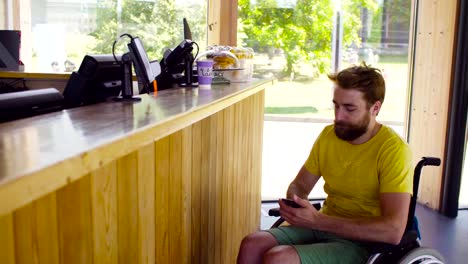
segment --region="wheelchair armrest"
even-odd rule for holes
[[[279,207],[277,208],[273,208],[268,211],[268,215],[270,216],[279,217],[280,215],[280,209]]]
[[[414,242],[415,241],[418,239],[418,234],[416,230],[409,230],[411,231],[407,231],[403,236],[399,244],[400,245],[402,245]]]
[[[273,208],[268,211],[268,215],[270,216],[279,217],[280,215],[280,209],[279,207],[277,208]],[[313,203],[312,205],[318,210],[322,209],[321,208],[321,204],[319,203]]]

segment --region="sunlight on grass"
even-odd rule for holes
[[[277,114],[293,114],[312,113],[317,113],[318,111],[315,107],[307,106],[296,106],[294,107],[266,107],[265,109],[265,113],[270,114],[268,113]]]
[[[273,86],[266,89],[265,108],[265,114],[272,115],[288,115],[292,117],[333,118],[333,108],[332,99],[333,93],[332,88],[332,84],[328,79],[325,73],[318,78],[305,81],[284,81],[280,80]],[[379,63],[372,66],[382,70],[386,83],[386,95],[385,100],[378,118],[381,121],[387,121],[403,123],[406,111],[406,102],[408,97],[407,90],[407,85],[408,67],[406,57],[398,57],[396,58],[382,58]]]

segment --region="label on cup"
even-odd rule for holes
[[[209,60],[200,60],[196,61],[198,76],[198,81],[199,85],[211,85],[212,80],[213,76],[213,61]]]
[[[199,71],[199,76],[210,77],[211,77],[213,76],[213,72],[211,67],[200,67],[198,73]]]

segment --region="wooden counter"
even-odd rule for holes
[[[37,73],[29,72],[9,71],[0,71],[0,78],[13,79],[35,79],[56,80],[68,80],[71,74],[72,73]]]
[[[71,74],[69,73],[38,73],[24,72],[4,71],[0,71],[0,81],[10,84],[15,88],[39,89],[48,88],[55,88],[62,92],[64,91],[66,85]]]
[[[143,95],[140,103],[122,103],[112,102],[61,111],[31,118],[0,124],[0,249],[0,263],[233,263],[242,237],[259,228],[261,163],[264,100],[264,87],[271,85],[272,80],[256,80],[250,83],[213,86],[212,90],[190,89],[176,89],[161,91],[155,96]]]

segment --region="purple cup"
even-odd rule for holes
[[[206,86],[211,86],[213,75],[213,61],[211,60],[198,60],[196,61],[198,76],[198,80],[199,86],[203,86],[208,87]]]

